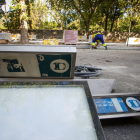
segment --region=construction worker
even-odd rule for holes
[[[92,39],[92,49],[97,49],[97,45],[100,43],[98,42],[102,42],[102,43],[105,48],[106,51],[107,49],[107,47],[105,41],[104,43],[103,35],[99,34],[93,34]],[[97,43],[97,44],[96,46],[95,43],[96,41]]]

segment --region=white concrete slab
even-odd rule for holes
[[[127,38],[126,43],[127,45],[127,43],[133,45],[137,44],[138,45],[139,44],[140,46],[140,38],[129,38],[129,41]]]
[[[19,81],[17,82],[33,81],[87,81],[89,85],[89,86],[92,96],[96,95],[97,96],[99,94],[106,94],[111,93],[112,90],[115,82],[117,80],[113,79],[63,79],[65,80],[61,79],[41,79],[21,78],[23,79],[19,78],[0,78],[0,82],[10,81],[8,82],[15,81],[13,82],[17,81],[15,82]]]
[[[12,38],[11,37],[11,33],[0,33],[0,40],[8,40],[10,42]]]
[[[36,36],[38,35],[28,35],[29,40],[36,40]]]
[[[87,41],[87,37],[85,36],[78,36],[78,41]]]

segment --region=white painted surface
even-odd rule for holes
[[[118,113],[119,112],[124,112],[117,99],[118,98],[111,98],[112,101]]]
[[[135,98],[131,97],[129,97],[126,99],[126,103],[132,110],[139,111],[140,111],[140,101]]]
[[[128,44],[135,44],[133,45],[138,44],[140,44],[140,38],[129,38],[129,41],[127,38],[126,45],[128,41]]]
[[[89,35],[89,43],[92,43],[92,35]]]
[[[13,34],[12,36],[12,40],[16,40],[15,41],[19,40],[20,42],[21,38],[21,35],[19,34]]]
[[[28,35],[29,40],[36,40],[36,35]]]
[[[12,38],[11,37],[11,33],[0,33],[0,40],[8,40],[10,42]]]
[[[62,39],[58,39],[57,38],[58,42],[64,43],[64,40]]]
[[[41,88],[32,86],[34,87],[26,88],[19,87],[17,88],[0,88],[0,139],[3,140],[43,140],[97,140],[97,138],[94,126],[87,101],[84,89],[83,87],[74,87],[72,88],[63,86],[63,88],[59,87],[51,88],[53,87],[42,86]]]
[[[85,36],[78,36],[78,41],[87,41],[87,37]]]

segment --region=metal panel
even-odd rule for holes
[[[37,78],[39,79],[31,78],[33,79],[29,78],[31,79],[27,78],[0,78],[1,83],[2,82],[19,81],[17,82],[21,81],[19,82],[32,81],[39,81],[37,82],[42,81],[87,81],[87,82],[89,86],[90,91],[93,97],[94,95],[96,96],[108,93],[110,93],[110,95],[113,88],[114,84],[116,80],[114,79],[41,79]]]
[[[34,52],[41,53],[65,53],[65,54],[69,53],[67,54],[72,53],[76,53],[76,47],[72,47],[68,45],[0,45],[0,52],[9,52],[13,53],[16,52],[21,53],[25,52],[30,53],[36,53]]]
[[[0,71],[0,77],[26,77],[45,78],[72,78],[74,77],[74,73],[76,56],[76,48],[72,47],[48,47],[20,46],[0,46],[0,66],[1,64]]]
[[[76,139],[85,140],[105,140],[103,132],[97,113],[91,94],[89,90],[87,82],[83,82],[75,81],[76,82],[66,81],[56,82],[1,82],[0,85],[0,125],[2,126],[0,132],[0,139],[8,140],[9,138],[14,140],[23,139],[29,140],[32,139],[50,140],[52,139],[57,140],[70,139],[78,140]],[[7,135],[4,134],[7,133]]]
[[[114,118],[125,117],[140,116],[140,94],[134,93],[136,94],[130,93],[114,93],[116,94],[112,94],[94,95],[93,99],[96,105],[96,106],[98,113],[100,119],[105,119]]]

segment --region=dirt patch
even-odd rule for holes
[[[8,44],[9,41],[7,40],[0,40],[0,44]]]

